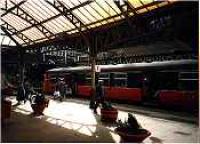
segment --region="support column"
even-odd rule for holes
[[[91,59],[91,71],[92,83],[91,81],[92,87],[92,91],[90,104],[90,108],[94,108],[94,104],[96,92],[96,73],[95,69],[96,63],[96,56],[92,56]]]
[[[19,50],[19,60],[20,58],[19,63],[19,69],[20,79],[20,83],[23,84],[24,82],[24,50],[20,49]]]

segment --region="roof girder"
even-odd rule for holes
[[[89,46],[90,44],[88,39],[85,35],[82,30],[84,29],[82,28],[85,28],[87,32],[88,30],[89,32],[89,30],[85,24],[78,18],[71,12],[73,11],[71,11],[65,7],[63,3],[57,0],[58,1],[55,1],[52,3],[47,0],[46,2],[48,3],[62,14],[77,28],[81,35],[85,40],[86,44]],[[91,2],[93,1],[88,1]]]
[[[131,9],[128,3],[129,2],[124,1],[124,4],[123,4],[119,1],[114,1],[114,2],[116,5],[120,10],[122,14],[125,18],[127,21],[130,27],[131,25],[132,27],[131,21],[129,17],[129,10]],[[138,13],[134,10],[133,9],[134,14],[136,14]],[[123,7],[126,7],[126,10],[123,9]]]
[[[19,33],[29,29],[35,26],[40,25],[41,25],[56,18],[63,15],[64,14],[60,13],[47,19],[35,24],[33,24],[30,26],[18,31],[17,33]],[[84,6],[90,3],[91,2],[87,1],[82,3],[81,4],[69,9],[69,11],[73,11],[74,10]]]
[[[15,28],[2,19],[2,21],[5,23],[1,25],[1,27],[6,28],[11,34],[12,36],[14,32],[15,34],[17,31]],[[34,42],[22,33],[18,33],[17,35],[16,33],[16,36],[24,41],[26,45],[27,44],[34,43]]]
[[[38,24],[39,22],[29,14],[22,9],[22,8],[17,5],[16,4],[15,2],[11,1],[11,3],[13,3],[16,7],[15,11],[12,10],[11,13],[21,18],[31,24],[31,25]],[[54,34],[41,24],[42,25],[36,25],[36,27],[46,38],[50,39]]]
[[[14,6],[8,9],[7,8],[7,0],[6,1],[6,8],[5,9],[3,8],[0,9],[5,11],[6,12],[2,14],[1,17],[5,16],[6,15],[10,12],[18,7],[26,2],[26,0],[24,0],[20,2]]]
[[[54,1],[54,3],[52,3],[48,1],[47,2],[62,14],[77,28],[81,33],[83,28],[84,28],[88,29],[79,18],[76,17],[72,12],[73,11],[71,11],[65,7],[63,3],[57,0],[58,1]]]
[[[14,41],[17,46],[21,46],[11,35],[8,31],[9,30],[4,27],[1,27],[2,31],[4,31],[4,32],[10,39]],[[1,46],[2,46],[2,45],[1,44]]]

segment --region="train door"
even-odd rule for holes
[[[144,92],[144,100],[148,102],[155,103],[157,102],[160,89],[161,90],[176,90],[178,87],[178,72],[174,71],[171,71],[168,70],[164,71],[148,71],[144,72],[143,90]],[[146,93],[145,91],[146,88]]]
[[[142,88],[143,84],[143,78],[144,80],[142,72],[128,72],[127,75],[127,80],[128,78],[127,83],[127,87],[130,88]]]
[[[81,86],[88,85],[89,85],[91,80],[91,78],[89,74],[87,76],[85,73],[79,72],[81,73],[71,73],[71,81],[72,95],[74,96],[78,95],[78,86],[80,86],[83,85]]]

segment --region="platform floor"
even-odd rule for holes
[[[54,100],[50,100],[49,106],[44,112],[45,116],[35,117],[31,115],[32,111],[29,101],[25,104],[13,107],[11,119],[4,121],[2,127],[2,142],[69,142],[88,142],[92,143],[96,142],[103,143],[107,143],[111,142],[114,143],[123,142],[120,138],[114,131],[117,125],[113,124],[108,124],[100,122],[99,109],[98,111],[98,115],[96,115],[90,110],[88,105],[89,101],[88,100],[72,99],[67,99],[63,102],[56,101]],[[151,132],[151,136],[143,141],[145,143],[188,143],[195,143],[200,142],[199,135],[200,135],[199,131],[198,124],[194,123],[189,123],[185,121],[171,120],[164,118],[173,115],[161,112],[161,117],[145,114],[145,109],[141,108],[136,108],[144,113],[139,113],[134,111],[132,107],[125,106],[117,103],[116,107],[119,108],[119,112],[118,119],[125,120],[128,116],[128,111],[134,114],[142,126],[143,128],[147,129]],[[16,103],[15,97],[11,97],[12,103],[14,106]],[[161,118],[163,114],[165,117]],[[159,115],[159,112],[156,113]]]

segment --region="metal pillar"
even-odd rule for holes
[[[91,83],[92,87],[92,91],[90,104],[90,108],[94,108],[94,104],[96,95],[96,69],[95,71],[96,64],[97,48],[97,37],[93,37],[92,39],[91,37],[91,45],[89,45],[90,52],[91,64],[91,73],[92,81]]]
[[[24,50],[20,49],[19,50],[19,68],[20,80],[20,84],[24,84]]]
[[[95,69],[96,63],[96,58],[97,57],[93,56],[91,58],[91,72],[92,82],[91,80],[92,87],[92,91],[90,104],[90,108],[94,108],[95,97],[96,93],[96,73]]]

